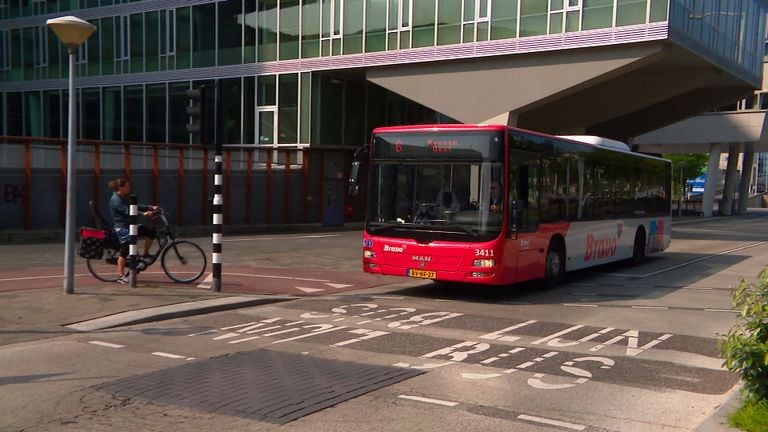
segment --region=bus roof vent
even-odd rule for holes
[[[558,135],[558,137],[588,144],[600,147],[610,148],[616,150],[631,152],[631,150],[627,144],[623,142],[597,136],[587,135]]]

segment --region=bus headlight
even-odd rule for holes
[[[373,251],[369,250],[364,250],[363,256],[368,259],[372,259],[376,258],[376,254]]]
[[[475,267],[495,267],[495,260],[491,259],[475,259],[473,265]]]

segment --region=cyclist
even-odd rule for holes
[[[125,271],[126,263],[126,258],[129,252],[129,241],[130,237],[129,228],[130,223],[129,200],[131,189],[130,181],[123,178],[119,178],[109,182],[109,187],[114,190],[109,202],[110,213],[113,221],[114,228],[120,244],[120,254],[117,261],[117,271],[119,275],[117,282],[121,284],[125,284],[130,283]],[[138,235],[146,237],[143,255],[148,258],[151,246],[156,236],[154,228],[145,225],[139,224],[138,229]],[[158,208],[157,206],[141,205],[137,207],[144,217],[151,217]]]

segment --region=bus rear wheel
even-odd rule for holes
[[[545,266],[545,275],[540,288],[544,290],[549,290],[553,289],[563,281],[565,272],[565,256],[564,247],[558,242],[551,242],[547,250]]]
[[[642,262],[645,257],[646,245],[646,238],[644,229],[641,226],[637,231],[635,237],[633,245],[633,254],[630,260],[630,264],[633,266],[637,266]]]

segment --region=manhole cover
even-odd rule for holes
[[[424,372],[416,370],[337,361],[262,349],[254,351],[238,353],[110,382],[95,387],[100,390],[124,396],[172,405],[177,405],[207,412],[241,417],[279,424],[283,424],[372,391],[416,376]]]

